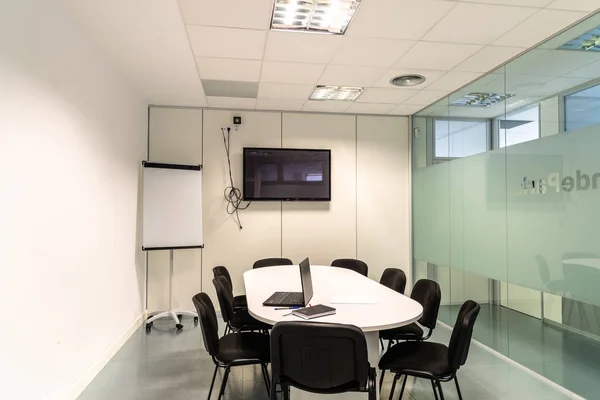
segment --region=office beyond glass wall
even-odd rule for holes
[[[442,288],[443,302],[439,320],[453,326],[460,303],[469,298],[482,303],[482,311],[475,330],[475,339],[585,398],[598,398],[600,389],[600,203],[600,15],[595,15],[419,113],[413,117],[413,235],[414,275],[417,279],[427,277],[437,280]]]

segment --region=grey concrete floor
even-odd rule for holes
[[[206,399],[214,366],[204,348],[200,326],[194,326],[192,319],[184,319],[184,329],[177,334],[171,320],[156,321],[151,333],[147,334],[142,327],[133,335],[80,396],[78,400],[96,400],[100,399],[123,400],[143,399],[148,400],[179,400]],[[473,345],[466,366],[461,369],[458,374],[464,399],[481,400],[516,400],[520,399],[555,400],[572,398],[534,375],[478,346]],[[248,366],[233,368],[225,395],[226,400],[241,399],[268,399],[259,367]],[[408,391],[402,398],[409,400],[434,399],[430,382],[418,379],[410,379],[407,385]],[[448,344],[451,331],[440,325],[436,330],[431,340]],[[446,400],[458,399],[453,383],[447,383],[443,385]],[[382,399],[388,399],[392,378],[387,374],[381,395]],[[212,397],[216,400],[222,375],[218,375]],[[394,399],[399,397],[399,386]]]

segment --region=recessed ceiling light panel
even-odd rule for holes
[[[363,87],[330,86],[323,85],[317,85],[310,97],[310,100],[324,101],[328,100],[339,101],[353,101],[364,91]]]
[[[511,97],[516,96],[513,94],[485,93],[479,93],[470,93],[452,102],[451,105],[455,106],[478,107],[482,107],[487,108],[499,103]]]
[[[393,85],[403,87],[411,86],[415,86],[425,82],[426,78],[424,76],[415,74],[405,75],[397,76],[391,79],[390,82]]]
[[[562,45],[562,46],[558,49],[600,52],[600,27],[598,27]]]
[[[362,0],[275,0],[271,25],[271,29],[276,30],[287,30],[309,32],[314,32],[336,34],[344,34],[351,20],[359,6]]]

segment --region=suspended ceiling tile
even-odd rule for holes
[[[343,38],[342,35],[332,35],[309,33],[290,32],[278,31],[269,31],[268,36],[267,43],[264,56],[264,60],[271,61],[280,61],[310,63],[320,63],[325,64],[329,62]]]
[[[412,96],[403,104],[411,105],[415,105],[426,106],[433,103],[437,101],[443,97],[449,94],[449,91],[441,91],[423,90]]]
[[[555,9],[577,11],[584,11],[591,12],[600,9],[600,3],[596,0],[556,0],[551,3],[547,8]]]
[[[195,56],[206,57],[248,59],[252,59],[259,60],[263,58],[263,53],[266,36],[266,31],[217,27],[195,26],[188,25],[187,30],[192,49]]]
[[[348,36],[418,40],[445,15],[456,6],[456,2],[446,1],[433,1],[429,0],[409,1],[387,0],[366,0],[361,6],[351,22],[347,32]]]
[[[373,103],[381,103],[398,104],[402,103],[414,95],[418,93],[418,90],[405,90],[398,88],[368,88],[357,98],[356,102]]]
[[[361,86],[370,86],[381,77],[385,70],[384,68],[372,67],[349,66],[333,65],[329,65],[325,70],[318,82],[323,85]]]
[[[450,70],[460,63],[468,58],[478,51],[482,49],[482,45],[429,42],[423,42],[421,41],[409,50],[395,65],[395,67],[402,68],[422,69],[443,70]]]
[[[225,1],[203,0],[179,0],[180,9],[185,23],[191,25],[201,25],[230,27],[267,30],[270,26],[271,12],[273,4],[273,0],[229,0]]]
[[[467,3],[460,3],[424,36],[422,40],[443,42],[484,44],[491,43],[535,13],[538,9],[520,7]]]
[[[510,59],[525,50],[522,48],[498,46],[487,46],[454,68],[455,71],[470,72],[487,72]]]
[[[308,99],[314,88],[314,85],[291,84],[283,83],[270,83],[260,82],[258,90],[258,98],[277,99],[291,99],[304,100]]]
[[[265,61],[262,66],[262,70],[260,80],[261,82],[284,83],[315,84],[323,72],[326,66],[325,64],[310,64],[300,63],[278,62]]]
[[[489,4],[504,5],[541,8],[546,6],[554,0],[469,0],[470,2],[475,3]]]
[[[335,55],[331,61],[332,64],[356,66],[390,67],[404,54],[417,42],[406,40],[383,39],[371,38],[364,38],[353,36],[345,36]]]
[[[239,81],[256,82],[259,80],[261,68],[261,61],[255,60],[228,59],[204,57],[197,57],[196,59],[201,79],[233,81]]]
[[[559,31],[567,27],[576,21],[584,17],[586,13],[581,12],[550,10],[542,10],[537,13],[516,27],[511,30],[493,43],[495,45],[507,46],[528,47],[535,45]]]
[[[451,91],[455,90],[464,85],[477,78],[482,75],[479,73],[465,72],[451,71],[439,78],[427,87],[428,90],[434,90]]]

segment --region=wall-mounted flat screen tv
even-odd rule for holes
[[[270,148],[243,148],[243,199],[249,201],[331,201],[331,196],[330,170],[331,170],[330,150],[312,149]]]

